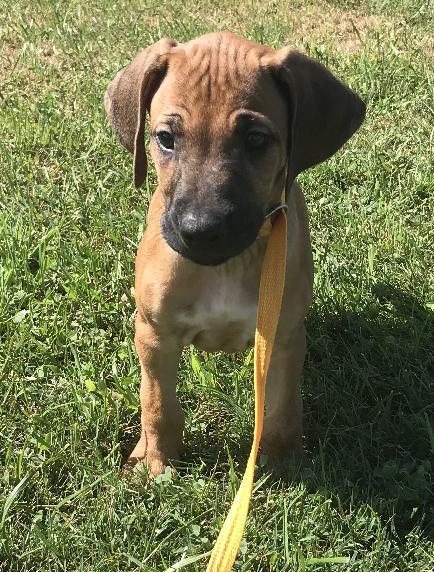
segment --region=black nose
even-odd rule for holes
[[[208,213],[200,213],[188,211],[178,217],[178,228],[183,240],[188,244],[215,243],[221,237],[223,230],[223,225],[221,219]]]

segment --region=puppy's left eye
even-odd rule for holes
[[[166,150],[173,150],[174,148],[174,134],[167,130],[161,130],[156,133],[156,137],[161,147],[165,149]]]
[[[247,133],[246,138],[246,142],[248,146],[252,149],[256,149],[257,150],[263,148],[266,144],[268,140],[268,135],[262,131],[256,130],[252,130]]]

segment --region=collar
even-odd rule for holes
[[[281,203],[275,207],[268,213],[266,215],[263,223],[256,238],[257,240],[264,237],[268,237],[271,233],[273,225],[274,219],[275,221],[276,216],[280,210],[287,210],[288,208],[286,201],[286,194],[284,189],[281,196]]]

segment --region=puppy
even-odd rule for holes
[[[239,352],[253,344],[261,268],[267,237],[257,237],[265,218],[279,204],[284,191],[288,218],[287,272],[281,313],[266,388],[266,413],[261,447],[271,458],[289,454],[303,457],[300,377],[305,355],[306,341],[304,321],[312,296],[313,268],[305,200],[295,178],[302,171],[331,157],[352,135],[363,122],[366,107],[359,97],[316,61],[289,48],[275,50],[226,32],[208,34],[183,44],[165,38],[138,54],[109,84],[105,97],[105,107],[110,123],[123,145],[134,154],[134,184],[142,186],[148,169],[144,138],[147,113],[151,138],[151,151],[159,181],[149,208],[147,227],[137,252],[135,286],[137,309],[135,343],[141,366],[141,436],[128,461],[129,466],[143,459],[154,476],[164,471],[169,461],[179,457],[185,419],[176,394],[177,371],[182,348],[190,343],[205,351]]]

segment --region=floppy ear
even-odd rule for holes
[[[273,58],[272,68],[278,74],[279,82],[283,88],[284,97],[288,102],[291,119],[290,130],[290,175],[293,179],[302,171],[324,161],[330,157],[352,136],[362,123],[365,117],[366,106],[359,96],[340,81],[320,63],[294,50],[286,48],[277,52]]]
[[[146,178],[147,168],[147,161],[144,140],[146,113],[149,109],[152,98],[165,75],[168,63],[168,54],[177,43],[173,40],[168,38],[164,38],[138,54],[129,65],[122,69],[110,83],[107,88],[104,99],[104,104],[111,126],[118,136],[121,142],[130,152],[134,152],[134,183],[136,187],[140,187]]]

